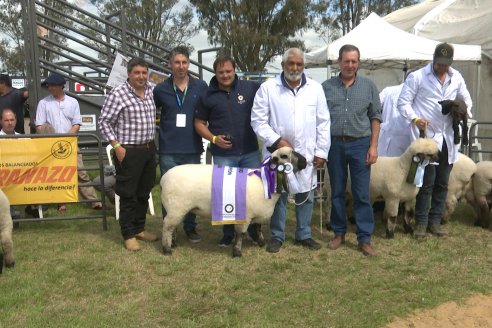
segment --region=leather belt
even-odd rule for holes
[[[123,144],[121,145],[125,148],[142,149],[153,149],[155,148],[154,141],[150,141],[150,142],[142,144]]]
[[[333,139],[344,142],[349,142],[354,141],[360,139],[360,138],[353,137],[349,136],[333,136]]]

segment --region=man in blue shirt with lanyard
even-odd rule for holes
[[[154,100],[157,108],[161,108],[159,139],[159,153],[160,171],[162,176],[169,170],[177,165],[190,164],[199,164],[203,146],[201,137],[194,130],[194,114],[196,105],[201,95],[207,91],[207,84],[202,80],[192,77],[189,73],[189,52],[186,47],[180,46],[171,50],[169,65],[172,71],[171,77],[154,87]],[[184,218],[184,230],[190,242],[195,243],[201,241],[201,237],[196,231],[196,216],[189,212]],[[163,208],[163,218],[167,213]]]

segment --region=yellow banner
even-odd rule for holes
[[[78,201],[77,147],[77,137],[60,137],[58,138],[38,138],[0,139],[0,187],[4,192],[12,205],[27,204],[67,203]]]

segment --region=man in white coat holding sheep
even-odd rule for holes
[[[414,232],[416,238],[425,237],[428,228],[433,235],[440,236],[445,236],[449,233],[443,229],[440,224],[447,196],[449,175],[453,165],[458,159],[458,145],[454,145],[453,138],[454,134],[451,115],[443,115],[439,101],[461,99],[466,103],[469,118],[471,115],[472,101],[463,78],[458,71],[450,67],[452,63],[454,50],[452,46],[446,43],[440,43],[435,49],[433,62],[409,75],[401,92],[397,105],[399,111],[411,126],[413,141],[419,137],[419,131],[424,131],[428,138],[433,138],[437,143],[441,151],[438,165],[427,165],[424,172],[423,185],[420,189],[416,199],[415,215],[416,225]]]
[[[312,250],[317,250],[321,248],[320,244],[312,239],[311,230],[311,221],[313,206],[314,190],[317,182],[315,168],[322,168],[325,163],[330,146],[330,118],[323,90],[320,84],[309,78],[304,73],[304,54],[299,48],[291,48],[284,53],[282,61],[283,74],[262,84],[256,95],[252,109],[251,122],[253,129],[263,143],[263,154],[265,158],[276,149],[286,146],[290,147],[305,157],[308,164],[305,169],[295,174],[300,186],[299,192],[295,194],[296,210],[296,223],[295,244],[300,245]],[[277,253],[285,240],[285,226],[287,210],[287,193],[283,192],[276,206],[271,219],[271,238],[267,247],[268,252]]]

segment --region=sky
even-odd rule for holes
[[[196,50],[190,55],[190,59],[198,61],[198,55],[197,51],[214,47],[216,47],[209,44],[207,40],[207,32],[201,29],[196,36],[189,40],[189,42]],[[324,41],[312,30],[308,30],[300,36],[304,41],[307,48],[310,49],[315,49],[320,48],[326,45]],[[305,73],[309,76],[320,83],[327,79],[327,68],[316,68],[314,69],[306,69]],[[266,68],[269,73],[277,73],[281,72],[281,56],[279,56],[272,62],[268,63]],[[83,9],[96,13],[95,8],[90,4],[88,0],[75,0],[70,1]],[[209,52],[207,53],[203,53],[202,57],[204,65],[211,67],[216,56],[215,52]],[[175,7],[177,11],[182,6],[186,5],[189,2],[186,0],[180,0]],[[204,80],[208,82],[214,74],[204,71]]]

